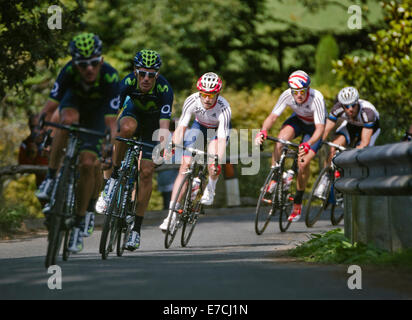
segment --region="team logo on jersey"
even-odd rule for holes
[[[55,82],[52,90],[51,91],[52,96],[57,96],[59,88],[59,86],[58,82]]]
[[[120,105],[120,95],[117,96],[113,99],[110,101],[110,104],[111,108],[115,110],[119,109]]]

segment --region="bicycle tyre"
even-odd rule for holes
[[[105,212],[105,216],[101,237],[99,247],[99,252],[102,256],[103,260],[107,259],[109,252],[107,252],[108,245],[107,242],[109,234],[111,233],[113,218],[113,213],[115,213],[118,202],[117,199],[117,194],[119,189],[117,184],[114,191],[113,195],[110,200],[109,204]]]
[[[332,203],[331,210],[331,221],[332,225],[336,226],[337,225],[343,220],[344,216],[343,203],[343,199],[342,200],[341,205],[337,205],[336,200],[336,198],[338,198],[337,194],[338,194],[343,198],[343,196],[340,192],[338,192],[334,191],[335,195],[335,201],[336,202]],[[336,213],[336,209],[340,209],[342,210],[341,213]]]
[[[54,194],[56,197],[54,201],[53,207],[51,209],[51,221],[49,229],[47,251],[45,263],[46,268],[52,265],[56,265],[57,256],[60,250],[61,243],[63,235],[62,221],[64,205],[67,192],[67,188],[65,188],[66,183],[67,184],[69,169],[67,161],[66,160],[62,169],[61,173],[56,182],[57,183],[56,190]]]
[[[181,238],[181,243],[182,247],[186,247],[190,240],[198,220],[200,213],[204,206],[201,203],[201,198],[204,191],[203,180],[201,184],[201,189],[196,198],[190,205],[190,212],[186,212],[185,220],[184,218],[183,222]],[[190,192],[186,193],[186,197],[191,195],[191,189]],[[190,201],[187,198],[185,202]]]
[[[116,253],[118,257],[122,256],[126,248],[126,244],[128,240],[134,224],[128,224],[126,221],[126,217],[128,213],[135,215],[137,207],[138,185],[138,173],[137,177],[134,183],[135,189],[135,198],[136,199],[132,200],[133,188],[129,191],[128,198],[126,201],[126,207],[128,207],[122,218],[119,222],[118,238],[117,243]],[[134,171],[130,174],[136,174]]]
[[[315,196],[315,192],[322,178],[325,174],[329,174],[330,168],[329,166],[322,169],[317,179],[314,184],[309,198],[305,210],[305,223],[307,227],[313,227],[314,225],[319,219],[321,215],[326,209],[328,205],[328,201],[331,184],[331,180],[329,178],[329,183],[326,187],[327,189],[327,193],[325,199],[320,199],[319,197]],[[317,206],[311,210],[313,205]]]
[[[70,228],[66,230],[64,239],[63,250],[63,260],[67,262],[70,255],[70,250],[69,252],[68,247],[70,236],[72,229]]]
[[[278,182],[276,187],[275,194],[279,196],[277,201],[280,208],[279,219],[279,228],[281,232],[286,232],[291,225],[291,221],[288,220],[289,214],[293,206],[293,200],[289,199],[289,191],[284,189],[284,182],[283,175],[285,163],[284,165],[284,161],[280,166],[280,170],[279,171],[283,174],[279,175]]]
[[[174,205],[169,211],[170,215],[167,228],[165,235],[165,239],[164,243],[166,250],[170,247],[176,235],[181,223],[180,218],[181,220],[181,212],[178,213],[178,210],[175,209],[178,203],[179,196],[182,190],[186,183],[191,185],[191,180],[189,175],[186,175],[183,179],[178,189],[178,191],[173,201]],[[188,195],[190,195],[191,188],[187,187],[185,193],[183,197],[184,201],[180,208],[185,208],[185,204]],[[173,226],[172,225],[172,220],[175,220]],[[173,219],[173,217],[174,216],[177,218]]]
[[[277,210],[274,205],[274,197],[275,193],[273,193],[271,199],[265,199],[265,197],[268,193],[267,192],[270,182],[274,179],[275,173],[276,168],[272,168],[269,173],[261,190],[256,207],[255,216],[255,231],[257,235],[262,235],[270,221],[271,217],[275,215]],[[267,213],[265,209],[270,209]],[[263,225],[259,222],[263,220]],[[269,205],[267,206],[264,205],[269,203]]]

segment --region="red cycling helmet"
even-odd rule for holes
[[[222,81],[217,74],[216,74],[212,72],[208,72],[201,76],[197,82],[197,89],[202,92],[209,93],[218,93],[221,91],[222,87]]]

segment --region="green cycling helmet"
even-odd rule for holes
[[[134,64],[136,68],[142,68],[159,70],[161,66],[162,62],[160,56],[156,51],[148,49],[144,49],[144,50],[139,51],[134,58]]]
[[[102,42],[98,36],[92,33],[81,33],[73,38],[69,45],[70,54],[74,60],[82,59],[86,59],[90,58],[94,56],[100,56],[102,52]]]

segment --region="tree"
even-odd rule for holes
[[[373,54],[367,57],[347,56],[333,64],[338,76],[343,85],[355,86],[359,90],[361,97],[372,102],[377,108],[380,113],[382,131],[380,143],[398,141],[400,137],[412,122],[412,94],[410,87],[412,80],[412,65],[411,61],[412,53],[412,0],[403,0],[399,1],[386,1],[381,4],[386,12],[385,19],[386,27],[368,36],[374,43]]]
[[[3,0],[0,6],[0,102],[8,89],[15,88],[30,76],[34,75],[37,61],[44,60],[48,64],[57,60],[67,49],[67,38],[71,36],[73,31],[77,29],[80,24],[80,19],[84,9],[81,0],[62,1],[50,0],[27,1],[21,0],[8,1]],[[48,21],[52,14],[48,13],[48,8],[52,5],[58,5],[62,10],[62,29],[50,29]],[[3,115],[6,113],[3,108]]]

